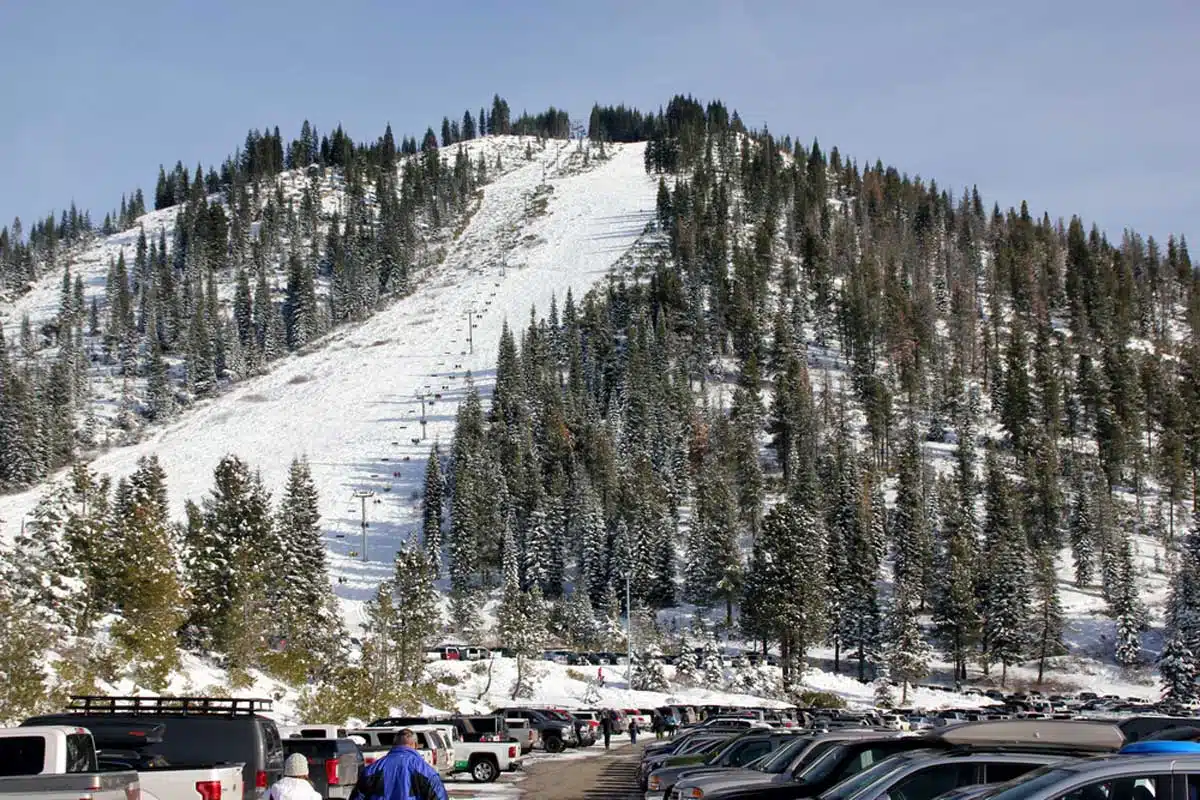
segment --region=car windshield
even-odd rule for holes
[[[828,791],[820,795],[820,800],[846,800],[877,781],[882,780],[904,768],[915,755],[906,754],[887,759],[843,781]]]
[[[765,756],[761,766],[757,768],[764,772],[771,774],[780,774],[785,771],[792,760],[798,753],[811,743],[811,739],[800,737],[789,742],[774,752]]]
[[[844,745],[835,745],[830,747],[811,761],[799,776],[800,782],[813,783],[822,780],[830,775],[838,766],[847,750]]]
[[[1006,783],[998,785],[994,790],[985,795],[989,800],[1020,800],[1037,794],[1061,781],[1072,778],[1076,775],[1078,771],[1050,765],[1037,769],[1016,778]]]

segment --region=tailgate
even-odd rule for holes
[[[186,797],[218,796],[224,798],[242,798],[244,790],[243,766],[239,765],[190,769],[185,768],[177,769],[146,770],[138,773],[143,800],[167,800],[171,798]],[[206,795],[201,791],[201,787],[210,794]]]

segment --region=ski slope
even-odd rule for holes
[[[468,370],[483,394],[489,393],[503,321],[519,330],[528,324],[531,306],[544,312],[554,295],[561,302],[570,288],[578,298],[631,248],[654,215],[656,182],[644,172],[643,144],[611,146],[608,160],[592,160],[587,166],[554,157],[523,162],[484,188],[481,205],[459,237],[448,244],[442,266],[412,294],[359,325],[336,330],[313,353],[281,359],[270,374],[239,383],[222,397],[199,404],[173,423],[150,431],[142,443],[105,452],[90,463],[93,469],[118,476],[132,471],[140,457],[156,453],[166,471],[173,515],[182,518],[185,500],[199,499],[210,489],[213,469],[223,455],[234,452],[260,471],[268,487],[278,495],[292,457],[307,455],[320,493],[322,525],[327,537],[331,574],[354,636],[362,604],[389,573],[397,546],[418,531],[424,462],[434,440],[449,446],[458,402],[464,397]],[[10,539],[44,491],[43,487],[0,499],[4,538]],[[358,491],[376,492],[366,505],[368,524],[364,562]],[[427,410],[427,437],[420,441],[421,392],[440,395]],[[531,201],[543,181],[551,187],[544,213]],[[473,311],[473,353],[467,338],[468,310]],[[25,300],[30,306],[49,305],[47,297]]]

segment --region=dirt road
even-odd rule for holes
[[[636,775],[641,747],[633,748],[627,746],[605,753],[579,757],[569,752],[563,757],[550,757],[539,759],[528,765],[521,776],[503,776],[496,783],[483,786],[454,782],[447,785],[451,797],[455,799],[477,797],[511,797],[523,800],[636,800],[642,796],[637,786]]]

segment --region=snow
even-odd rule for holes
[[[173,423],[151,429],[142,443],[105,452],[91,462],[92,469],[115,475],[129,474],[140,457],[156,453],[166,472],[173,515],[182,519],[185,500],[201,498],[211,487],[213,469],[224,454],[235,453],[260,470],[267,485],[279,493],[292,457],[307,455],[321,496],[322,525],[328,537],[331,574],[353,636],[358,630],[362,604],[389,573],[397,546],[415,533],[420,518],[419,497],[425,459],[434,441],[450,444],[458,401],[465,395],[467,370],[483,393],[489,392],[502,322],[519,329],[528,323],[531,306],[544,313],[555,294],[561,304],[569,288],[578,299],[635,243],[654,214],[656,182],[644,172],[642,144],[610,146],[608,161],[593,160],[586,168],[568,156],[577,143],[553,142],[530,161],[508,157],[511,170],[484,188],[482,203],[461,235],[447,245],[443,265],[416,291],[362,324],[335,330],[317,351],[280,360],[270,374],[238,384],[221,397],[199,404]],[[0,499],[4,538],[11,539],[44,491],[43,487]],[[58,302],[54,275],[12,307],[14,316],[53,314]],[[125,233],[99,246],[86,281],[102,290],[108,252]],[[366,562],[350,553],[361,550],[360,505],[353,493],[362,489],[377,493],[367,504]],[[544,177],[552,189],[545,214],[531,216],[528,200]],[[439,394],[428,410],[427,440],[419,442],[420,391]],[[473,352],[467,352],[467,308],[474,308]]]

